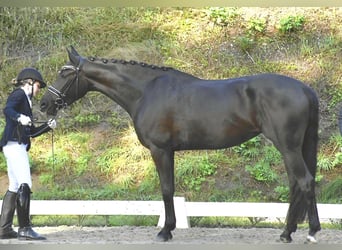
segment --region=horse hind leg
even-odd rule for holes
[[[308,208],[309,228],[309,233],[307,237],[306,238],[307,242],[312,243],[317,243],[317,241],[315,237],[316,233],[321,230],[321,225],[319,220],[317,208],[317,204],[315,194],[313,194],[308,198],[309,200]]]
[[[317,207],[314,188],[315,184],[315,182],[314,178],[309,182],[313,185],[310,187],[310,191],[305,193],[306,195],[307,193],[307,197],[304,197],[304,198],[308,204],[307,205],[307,213],[309,221],[309,233],[306,238],[306,243],[317,243],[317,241],[315,237],[315,235],[321,228],[318,215]]]
[[[308,243],[317,243],[315,236],[316,233],[321,230],[320,222],[319,220],[316,202],[316,200],[314,196],[310,201],[309,210],[308,209],[309,225],[309,233],[306,239]]]
[[[317,168],[317,155],[318,133],[318,119],[317,115],[318,111],[312,110],[311,120],[307,129],[305,133],[303,145],[302,149],[303,157],[309,172],[313,177],[315,179]],[[313,193],[309,200],[308,216],[309,220],[309,233],[307,237],[307,241],[311,243],[316,243],[315,235],[321,228],[317,208],[317,204],[315,194],[315,181],[313,184]]]
[[[291,233],[296,231],[298,223],[302,223],[305,219],[309,211],[311,212],[312,208],[313,208],[312,204],[315,204],[315,197],[314,188],[315,182],[314,178],[309,171],[301,154],[299,150],[288,153],[284,155],[285,163],[287,169],[290,185],[290,204],[286,220],[287,222],[286,228],[280,237],[280,240],[284,242],[292,242]]]
[[[280,240],[285,243],[289,243],[293,241],[292,240],[291,234],[297,230],[297,224],[302,222],[305,218],[306,213],[307,211],[306,206],[307,208],[307,203],[306,201],[303,193],[298,186],[299,185],[295,182],[291,184],[290,183],[290,196],[289,207],[286,218],[286,226],[283,232],[280,236]],[[289,177],[291,183],[291,179],[294,177]]]
[[[315,194],[315,182],[314,177],[312,177],[312,181],[310,181],[312,186],[310,187],[310,191],[306,193],[307,197],[303,197],[307,199],[307,213],[309,221],[309,233],[306,239],[307,243],[317,243],[317,240],[315,239],[315,235],[321,228],[319,219],[318,214],[316,199]]]

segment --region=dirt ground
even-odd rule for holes
[[[278,241],[280,235],[282,231],[281,229],[263,228],[203,228],[195,227],[187,229],[177,229],[173,231],[173,239],[168,242],[159,242],[155,240],[160,228],[156,227],[133,227],[129,226],[117,227],[84,227],[62,226],[56,227],[35,227],[34,229],[39,233],[47,237],[46,241],[18,241],[17,239],[5,240],[0,240],[0,244],[57,244],[145,244],[149,245],[160,244],[194,245],[231,244],[256,244],[260,245],[275,244],[285,244]],[[324,229],[317,233],[317,244],[342,244],[342,230],[336,230]],[[305,240],[308,232],[302,228],[292,234],[293,242],[290,244],[305,244]]]

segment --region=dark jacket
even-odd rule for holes
[[[28,116],[32,119],[32,110],[26,95],[23,89],[19,88],[13,91],[9,96],[7,100],[6,105],[3,111],[5,115],[6,119],[6,123],[0,143],[0,151],[2,151],[2,147],[6,145],[8,141],[18,141],[19,144],[23,143],[27,145],[27,152],[30,148],[31,143],[30,141],[30,137],[35,137],[40,135],[51,130],[51,129],[46,123],[38,127],[33,126],[24,126],[20,124],[17,120],[21,113]]]

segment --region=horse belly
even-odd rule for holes
[[[210,120],[212,121],[206,120],[204,121],[202,120],[187,124],[189,125],[179,131],[172,139],[175,150],[207,149],[217,149],[226,148],[238,145],[254,137],[260,133],[260,131],[256,129],[251,125],[247,123],[243,124],[244,123],[233,125],[226,121],[225,120]]]
[[[223,88],[215,89],[206,88],[205,91],[201,88],[194,93],[190,92],[185,95],[186,90],[183,91],[184,96],[172,95],[167,96],[159,94],[157,99],[149,99],[149,106],[139,111],[135,124],[139,139],[147,147],[156,146],[162,148],[170,148],[174,150],[213,149],[225,148],[238,145],[255,136],[260,133],[259,129],[255,125],[255,119],[249,105],[233,93],[229,92]],[[160,99],[162,95],[164,98]]]

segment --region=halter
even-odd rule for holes
[[[66,97],[66,94],[69,89],[76,80],[77,87],[76,85],[76,100],[78,96],[79,80],[79,74],[80,68],[72,65],[64,65],[60,71],[61,74],[64,70],[71,70],[75,71],[76,75],[73,79],[68,81],[62,88],[63,89],[59,90],[52,86],[49,86],[47,90],[54,95],[58,97],[56,98],[55,102],[56,107],[57,105],[57,110],[59,110],[67,107],[67,103],[64,98]]]

